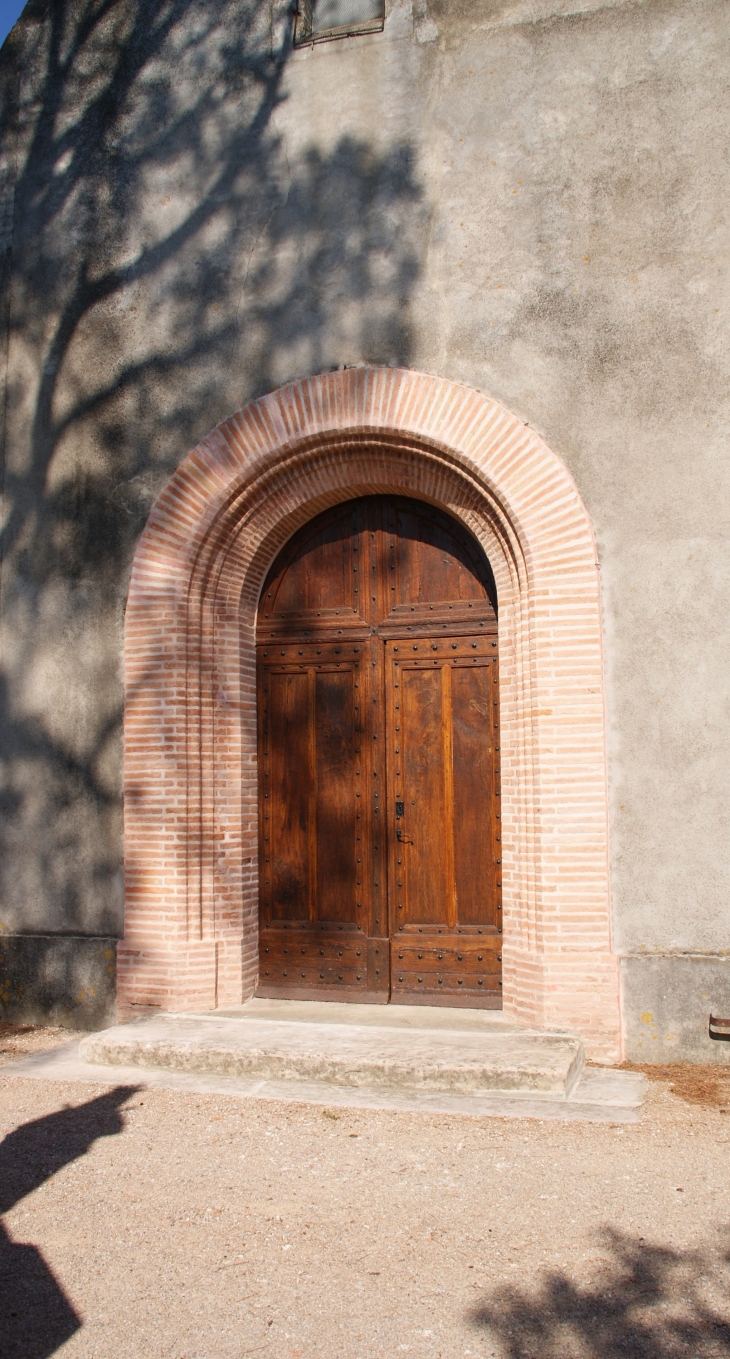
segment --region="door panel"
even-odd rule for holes
[[[453,765],[453,801],[454,865],[458,924],[499,927],[501,874],[496,873],[496,859],[502,857],[497,848],[495,821],[499,822],[500,791],[495,780],[495,761],[499,727],[497,660],[494,656],[489,662],[468,667],[454,666],[451,672],[451,705]]]
[[[397,927],[424,923],[445,925],[450,921],[453,892],[453,874],[450,863],[450,838],[445,832],[448,814],[447,759],[445,743],[449,727],[445,720],[442,667],[431,670],[417,670],[418,661],[405,664],[395,659],[393,675],[393,709],[395,724],[392,745],[395,761],[395,800],[404,804],[404,814],[397,818],[396,831],[407,847],[407,853],[399,842],[399,863],[402,856],[403,874],[397,878]],[[437,853],[430,852],[430,846],[437,847]]]
[[[406,636],[409,632],[435,634],[447,635],[465,628],[490,630],[497,629],[494,602],[496,595],[491,569],[477,544],[466,536],[452,518],[424,504],[395,498],[386,504],[383,513],[383,555],[387,579],[383,603],[385,607],[381,620],[384,637]]]
[[[304,527],[281,553],[268,577],[262,593],[257,630],[259,639],[333,634],[342,636],[353,629],[363,636],[370,607],[365,521],[368,501],[358,500],[328,511]]]
[[[261,962],[258,995],[316,994],[324,998],[352,990],[352,999],[388,999],[387,939],[381,939],[377,956],[367,946],[387,919],[380,906],[385,893],[384,847],[374,829],[381,792],[375,786],[381,773],[371,750],[375,710],[383,666],[371,665],[372,643],[349,645],[264,647],[259,650],[260,773],[262,834],[260,849],[261,913]]]
[[[501,1003],[501,867],[495,805],[498,800],[499,723],[496,649],[491,639],[480,636],[434,642],[430,638],[386,643],[386,679],[391,760],[390,803],[395,832],[391,848],[391,895],[396,908],[393,918],[391,1000],[403,1003],[443,1003],[499,1007]]]
[[[311,917],[320,920],[356,922],[358,913],[356,868],[355,791],[353,784],[353,765],[358,765],[354,703],[357,692],[354,688],[355,669],[344,671],[308,671],[313,692],[313,712],[310,738],[314,751],[314,786],[312,792],[311,824],[315,838],[316,869]],[[361,772],[355,767],[355,779]]]
[[[454,521],[417,502],[396,502],[392,506],[389,518],[392,530],[389,545],[394,561],[395,605],[409,607],[419,605],[425,610],[439,603],[488,603],[486,573],[475,543],[471,552],[457,531]]]
[[[264,695],[268,764],[265,776],[267,784],[264,794],[264,841],[269,841],[271,847],[265,856],[266,869],[264,898],[265,918],[305,921],[309,918],[310,886],[310,821],[312,786],[310,763],[310,702],[308,674],[280,672],[266,676]]]
[[[270,571],[262,596],[258,625],[261,936],[259,995],[499,1007],[501,962],[499,756],[496,595],[491,570],[480,548],[458,523],[430,505],[400,497],[363,498],[330,509],[295,534]]]

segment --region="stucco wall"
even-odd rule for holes
[[[154,496],[191,446],[229,411],[290,379],[342,364],[396,363],[460,380],[497,397],[537,430],[572,471],[592,518],[601,560],[608,702],[614,946],[626,958],[624,991],[628,1052],[644,1054],[658,975],[668,1004],[654,1028],[653,1051],[690,1051],[670,1015],[727,1005],[728,823],[730,768],[730,568],[728,564],[728,103],[730,12],[724,0],[561,1],[392,0],[383,34],[291,52],[286,7],[273,0],[119,2],[96,28],[77,1],[60,29],[61,6],[31,5],[2,51],[7,363],[4,557],[2,568],[2,927],[10,934],[101,936],[121,931],[120,668],[123,612],[131,555]],[[718,1048],[698,1039],[692,1054],[715,1058]],[[686,968],[686,955],[702,955],[702,968]]]

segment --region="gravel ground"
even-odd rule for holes
[[[655,1068],[645,1113],[639,1125],[539,1122],[323,1108],[204,1095],[0,1077],[1,1318],[3,1359],[39,1359],[59,1352],[70,1359],[239,1359],[254,1354],[270,1359],[498,1356],[502,1359],[589,1359],[730,1356],[730,1076],[710,1068]],[[0,1028],[0,1062],[68,1039],[68,1032]]]

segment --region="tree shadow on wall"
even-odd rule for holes
[[[120,636],[129,565],[150,505],[174,467],[211,427],[250,398],[294,377],[353,362],[409,364],[409,308],[426,214],[409,145],[393,141],[377,146],[329,127],[321,139],[309,134],[304,86],[291,78],[291,4],[271,0],[32,0],[1,55],[0,240],[7,352],[2,591],[5,637],[2,782],[3,818],[0,883],[4,928],[109,934],[120,931]]]
[[[135,1091],[137,1087],[119,1087],[79,1106],[65,1108],[17,1128],[0,1143],[0,1212],[5,1213],[65,1166],[85,1155],[98,1137],[115,1135],[124,1130],[120,1107]],[[80,1329],[82,1322],[38,1248],[31,1244],[14,1241],[0,1224],[0,1315],[2,1319],[2,1353],[5,1359],[44,1359],[54,1353]]]
[[[541,1284],[529,1288],[516,1286],[499,1288],[472,1314],[473,1323],[498,1343],[500,1355],[507,1359],[635,1359],[710,1359],[730,1355],[730,1321],[727,1308],[729,1255],[706,1250],[671,1250],[616,1231],[607,1231],[601,1243],[605,1262],[601,1278],[589,1286],[575,1284],[562,1270],[547,1274]],[[720,1311],[718,1297],[725,1304]]]

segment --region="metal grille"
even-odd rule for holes
[[[384,23],[384,0],[299,0],[295,36],[295,44],[318,41],[354,34],[381,31]]]

